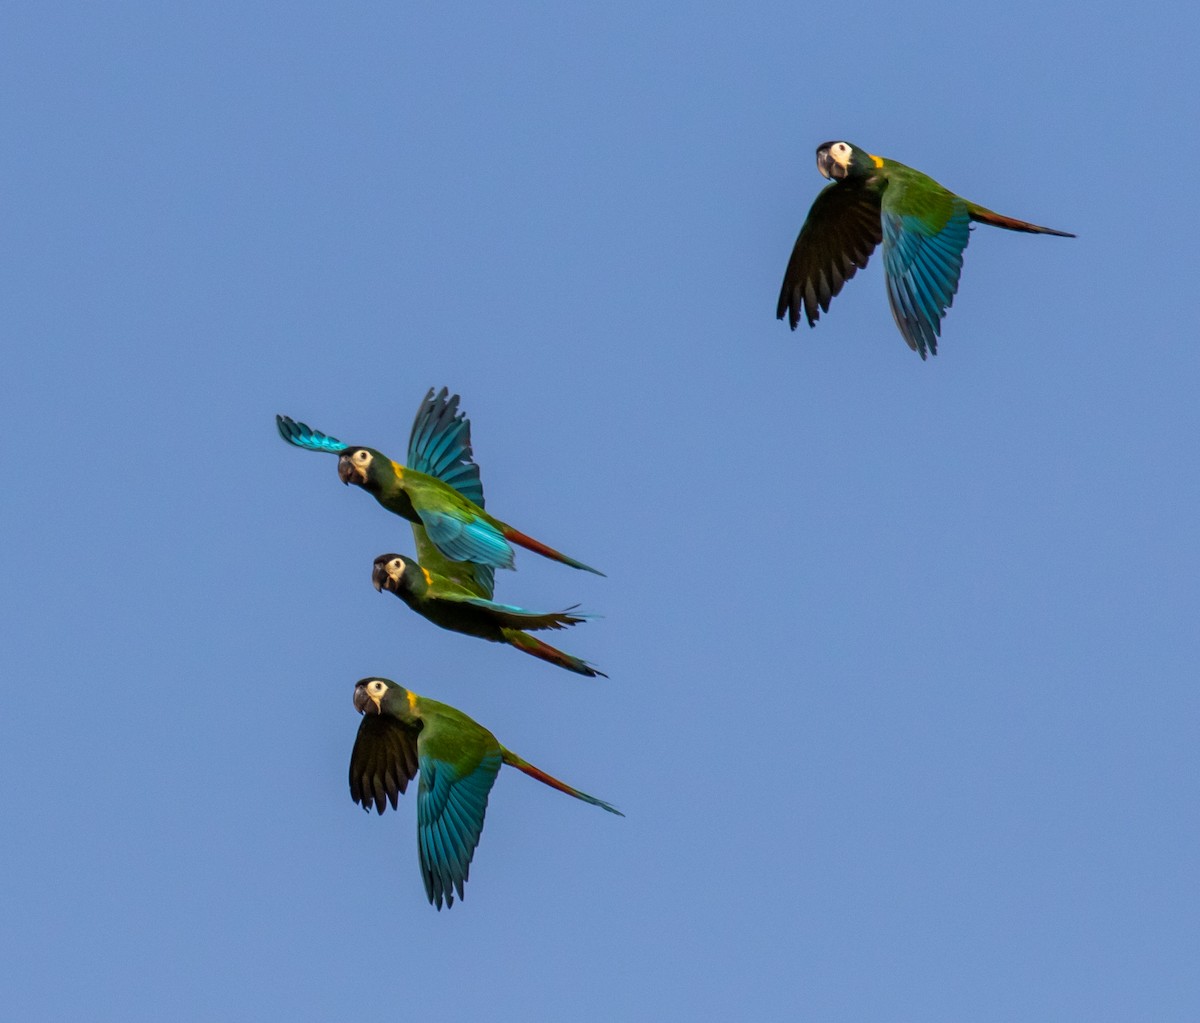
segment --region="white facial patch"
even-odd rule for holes
[[[390,578],[394,580],[398,580],[403,576],[405,569],[405,564],[403,560],[399,558],[394,558],[387,565],[387,571]]]
[[[844,169],[848,169],[850,164],[853,151],[852,147],[848,143],[839,141],[833,144],[830,148],[830,155],[834,162]]]

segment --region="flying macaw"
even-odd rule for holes
[[[509,644],[519,650],[566,669],[590,677],[607,676],[586,662],[553,647],[530,635],[525,630],[562,629],[587,620],[591,615],[575,613],[573,607],[560,612],[539,613],[496,602],[436,573],[432,572],[412,558],[390,552],[375,558],[371,580],[378,591],[388,590],[396,595],[414,611],[442,628],[491,641]]]
[[[354,483],[373,495],[384,508],[424,528],[418,539],[418,558],[433,570],[420,545],[423,538],[448,562],[468,562],[493,568],[515,568],[511,542],[566,565],[598,574],[605,574],[526,535],[484,511],[477,467],[471,458],[468,420],[456,414],[458,395],[446,400],[446,389],[435,398],[431,389],[419,408],[410,439],[408,466],[400,465],[373,448],[351,446],[282,415],[276,415],[278,431],[285,441],[304,449],[339,454],[338,473],[344,484]]]
[[[810,328],[857,269],[864,268],[875,247],[881,240],[889,304],[899,329],[907,344],[925,360],[928,352],[936,355],[941,321],[956,292],[972,220],[1016,231],[1071,237],[1075,235],[1003,216],[955,195],[928,176],[905,165],[870,154],[844,141],[824,142],[817,150],[817,169],[832,182],[819,193],[798,236],[784,278],[777,306],[777,319],[787,318],[794,331],[803,311]]]
[[[507,764],[562,792],[621,816],[621,811],[546,774],[502,746],[493,734],[457,709],[416,694],[385,678],[367,677],[355,684],[354,707],[363,715],[350,759],[349,782],[352,799],[368,811],[373,807],[382,815],[388,803],[396,810],[399,796],[419,770],[418,809],[419,860],[427,897],[438,909],[453,906],[455,892],[462,900],[470,866],[482,830],[489,793],[501,766]]]

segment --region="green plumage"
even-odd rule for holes
[[[957,196],[925,174],[897,162],[874,156],[845,142],[829,142],[817,149],[818,169],[831,183],[818,195],[797,238],[782,284],[776,312],[795,330],[802,313],[811,327],[849,279],[867,263],[875,247],[882,242],[889,304],[905,342],[922,356],[936,354],[942,319],[956,292],[971,222],[980,222],[1016,231],[1074,237],[1068,233],[1009,218]]]
[[[419,407],[410,437],[407,466],[396,462],[374,448],[349,445],[285,416],[276,415],[276,426],[284,441],[307,450],[338,454],[338,477],[346,484],[354,483],[374,496],[383,507],[413,523],[418,552],[426,566],[481,592],[490,586],[494,568],[514,568],[513,543],[545,557],[582,570],[604,574],[519,531],[484,511],[482,485],[470,445],[470,423],[459,409],[459,397],[444,388],[439,393],[429,390]],[[452,566],[458,563],[471,563],[473,570]]]
[[[489,513],[440,479],[400,465],[375,449],[360,446],[347,449],[339,455],[338,477],[345,483],[354,483],[370,493],[387,510],[423,527],[432,543],[449,560],[474,562],[501,568],[514,568],[514,561],[510,541],[554,560],[597,574],[604,574],[522,533]]]
[[[350,759],[349,786],[353,801],[382,814],[389,803],[395,809],[410,780],[420,771],[418,795],[418,838],[419,860],[427,897],[439,910],[463,896],[471,862],[481,834],[490,790],[501,765],[510,765],[560,791],[621,816],[617,809],[548,775],[502,746],[491,732],[454,707],[415,694],[384,678],[366,678],[355,684],[354,705],[363,716]]]
[[[390,552],[374,559],[372,581],[377,591],[387,590],[395,594],[412,610],[442,628],[494,642],[503,643],[576,673],[591,677],[604,674],[584,661],[557,649],[529,635],[529,631],[562,629],[586,621],[587,615],[573,614],[574,608],[556,612],[533,612],[511,605],[500,604],[490,599],[490,593],[484,594],[434,572],[410,558]]]

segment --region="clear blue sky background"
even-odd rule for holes
[[[1200,1012],[1197,795],[1198,211],[1194,6],[868,3],[476,5],[456,9],[334,4],[24,4],[5,9],[2,46],[4,532],[0,939],[5,1017],[13,1019],[437,1019],[1194,1020]],[[491,507],[513,523],[610,573],[606,580],[523,555],[497,596],[538,608],[579,602],[605,616],[562,639],[612,676],[592,682],[426,624],[368,583],[375,554],[412,548],[408,526],[336,479],[334,459],[289,449],[275,436],[275,412],[401,456],[418,399],[442,383],[464,395]],[[816,329],[791,333],[773,318],[781,272],[820,181],[812,151],[837,137],[910,164],[997,211],[1079,233],[1077,241],[976,230],[938,358],[922,364],[892,325],[878,261],[851,282]],[[416,864],[415,799],[379,819],[351,805],[344,775],[355,732],[353,681],[380,673],[465,709],[529,760],[626,810],[621,821],[506,771],[498,780],[465,902],[439,914],[426,904]]]

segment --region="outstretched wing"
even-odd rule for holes
[[[484,496],[478,465],[474,462],[470,434],[470,422],[459,409],[460,398],[444,388],[436,393],[431,387],[419,406],[410,435],[407,464],[409,468],[442,480],[480,507],[484,507]],[[494,569],[491,565],[449,560],[441,553],[420,524],[414,523],[413,529],[418,561],[431,572],[451,579],[482,597],[491,597],[494,591]]]
[[[478,465],[474,462],[470,434],[470,422],[459,409],[460,395],[451,395],[444,386],[436,395],[432,387],[427,393],[417,411],[409,441],[408,467],[443,480],[480,507],[484,507],[484,496]]]
[[[515,563],[512,549],[501,533],[487,521],[470,514],[432,508],[422,500],[423,494],[409,491],[413,506],[421,520],[429,539],[445,557],[453,561],[470,562],[495,568],[515,568]]]
[[[332,453],[339,453],[347,449],[348,445],[332,437],[311,429],[308,425],[277,414],[276,421],[278,431],[284,440],[294,445],[308,450]]]
[[[404,724],[392,716],[380,714],[363,714],[349,764],[349,782],[352,799],[367,811],[373,806],[381,815],[389,802],[396,808],[399,795],[405,793],[408,783],[418,771],[417,738],[420,730]]]
[[[502,753],[498,749],[485,755],[463,772],[449,761],[423,751],[420,757],[420,780],[418,794],[418,832],[420,865],[428,900],[440,910],[444,901],[448,908],[453,905],[455,893],[463,899],[463,887],[468,878],[469,868],[482,831],[489,794],[502,763]]]
[[[814,326],[822,311],[827,312],[831,301],[858,269],[866,267],[870,255],[881,240],[880,209],[881,202],[879,192],[853,179],[829,184],[819,193],[797,238],[783,281],[777,306],[777,319],[786,316],[793,331],[798,324],[802,310],[809,326]]]
[[[891,186],[885,194],[882,209],[884,263],[889,303],[897,325],[909,346],[925,359],[928,353],[936,354],[941,321],[957,290],[965,249],[971,236],[968,203],[939,186],[934,191],[924,187],[917,196],[912,191]]]

